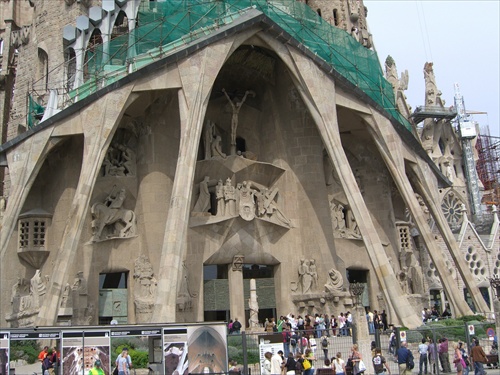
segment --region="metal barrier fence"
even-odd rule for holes
[[[316,359],[312,365],[317,369],[323,367],[325,358],[330,359],[336,357],[337,353],[341,353],[341,357],[346,361],[350,354],[353,343],[353,339],[352,330],[346,329],[344,333],[337,329],[333,331],[331,330],[320,330],[311,332],[301,331],[297,331],[290,335],[290,340],[287,340],[285,335],[281,332],[244,332],[241,334],[230,334],[227,339],[228,347],[228,356],[229,360],[236,361],[241,367],[243,374],[261,374],[262,355],[267,351],[275,354],[278,350],[282,350],[286,359],[290,352],[294,354],[299,352],[303,354],[306,348],[310,348],[313,354]]]
[[[388,336],[381,336],[380,340],[383,353],[391,362],[391,373],[394,374],[400,373],[397,364],[393,361],[395,356],[391,353],[398,349],[402,341],[406,340],[409,350],[413,353],[414,357],[415,367],[412,372],[422,374],[426,373],[439,375],[449,373],[456,373],[456,367],[454,363],[455,344],[461,343],[469,357],[471,349],[474,345],[473,340],[477,339],[488,357],[489,361],[485,366],[485,369],[499,369],[499,363],[498,352],[493,349],[499,345],[495,333],[495,324],[475,321],[468,322],[463,325],[457,326],[446,325],[447,321],[440,321],[440,322],[428,324],[422,326],[415,330],[400,331],[397,327],[395,330],[396,339],[393,348],[391,348]],[[418,348],[421,343],[423,338],[427,344],[435,343],[436,347],[435,351],[430,348],[427,360],[423,356],[422,361]],[[468,360],[469,365],[463,370],[463,375],[474,374],[474,369],[472,365]]]

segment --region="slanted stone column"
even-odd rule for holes
[[[84,152],[80,176],[66,223],[62,240],[57,255],[54,259],[54,265],[48,289],[38,316],[37,326],[47,326],[56,324],[61,294],[69,278],[69,264],[75,260],[84,223],[86,219],[95,182],[101,168],[106,152],[125,109],[133,86],[130,85],[108,94],[92,106],[88,107],[76,118],[86,125],[81,127],[84,131]],[[66,121],[76,121],[70,118]]]
[[[465,301],[455,281],[451,278],[444,260],[441,256],[442,252],[436,244],[432,236],[432,232],[429,226],[409,181],[404,172],[400,169],[405,167],[403,163],[399,168],[394,156],[400,154],[385,141],[385,138],[380,129],[393,129],[389,121],[377,113],[374,113],[372,117],[365,116],[365,120],[374,127],[369,129],[374,141],[396,185],[412,215],[419,231],[440,276],[443,287],[445,290],[449,301],[453,306],[457,314],[462,315],[467,315],[472,313]],[[401,155],[398,159],[402,159]]]
[[[216,77],[231,47],[231,43],[221,42],[210,46],[197,54],[179,63],[178,68],[182,86],[178,93],[181,128],[180,134],[180,145],[170,203],[161,253],[158,288],[153,316],[155,321],[176,322],[176,298],[182,264],[185,256],[187,239],[187,231],[189,223],[191,200],[198,148],[211,90]]]
[[[369,256],[382,292],[385,296],[391,316],[395,317],[400,323],[408,327],[418,327],[421,323],[418,315],[411,305],[407,297],[403,292],[397,280],[389,261],[356,181],[343,148],[339,131],[335,101],[335,85],[331,78],[327,76],[311,61],[303,56],[298,52],[290,48],[289,52],[293,59],[293,64],[289,56],[280,55],[289,68],[298,90],[302,98],[318,128],[327,151],[334,167],[338,173],[340,181],[363,237],[363,241]]]
[[[244,257],[240,255],[236,255],[233,260],[232,264],[228,265],[229,300],[231,314],[230,319],[238,318],[238,319],[242,325],[242,330],[245,330],[246,325],[245,318],[244,292],[243,271],[242,272],[243,259]]]

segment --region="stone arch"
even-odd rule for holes
[[[38,57],[37,64],[36,81],[33,88],[37,91],[40,91],[39,95],[41,93],[48,89],[48,85],[49,63],[49,58],[47,52],[42,48],[38,46],[37,57]]]

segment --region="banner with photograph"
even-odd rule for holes
[[[163,329],[163,347],[164,359],[165,375],[182,375],[187,374],[188,360],[187,331],[187,327],[170,327]]]
[[[62,333],[62,359],[63,375],[88,375],[91,368],[92,369],[96,360],[99,359],[103,370],[106,375],[110,375],[110,331],[67,331]]]
[[[227,329],[225,324],[216,324],[212,325],[195,325],[187,327],[189,354],[189,363],[188,370],[189,374],[224,373],[228,372],[227,337]]]
[[[0,332],[0,375],[8,375],[9,373],[9,332]]]

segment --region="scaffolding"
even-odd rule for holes
[[[484,187],[484,192],[482,200],[482,204],[491,205],[500,205],[500,137],[490,136],[488,131],[485,132],[489,134],[481,134],[477,137],[476,148],[478,155],[478,160],[476,164],[476,169],[479,177]]]
[[[385,78],[376,52],[364,47],[348,33],[329,24],[306,4],[293,0],[176,0],[148,1],[142,0],[137,17],[139,25],[133,30],[106,43],[92,46],[87,52],[86,60],[82,69],[85,74],[83,82],[72,82],[65,91],[65,107],[74,103],[142,68],[218,31],[222,28],[230,25],[251,11],[258,11],[287,33],[327,66],[350,83],[355,89],[360,90],[370,98],[393,119],[411,132],[412,128],[408,120],[397,111],[392,86]]]

